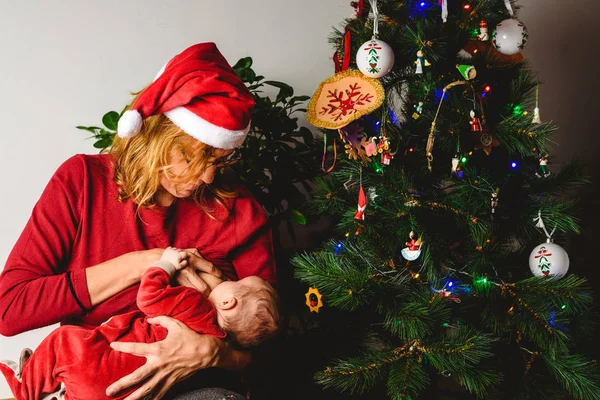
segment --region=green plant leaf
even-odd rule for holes
[[[105,127],[112,131],[116,131],[117,129],[117,125],[119,118],[119,113],[115,111],[109,111],[102,117],[102,121]]]
[[[306,218],[302,213],[297,210],[293,209],[294,210],[290,210],[290,220],[296,223],[301,225],[305,225],[306,223]]]
[[[276,81],[265,81],[264,83],[269,85],[272,86],[279,88],[280,90],[277,96],[277,101],[281,101],[288,98],[289,97],[293,96],[294,91],[292,87],[289,85],[282,82]]]
[[[246,69],[251,67],[253,61],[251,57],[243,57],[245,58],[240,58],[232,68],[237,71],[239,69]]]
[[[91,127],[80,126],[76,126],[77,129],[83,130],[96,134],[97,130],[98,130],[102,129],[99,127],[89,126]]]

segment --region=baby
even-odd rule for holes
[[[147,269],[142,278],[137,298],[138,311],[115,316],[96,328],[92,329],[66,325],[58,328],[46,337],[33,354],[28,348],[22,351],[19,364],[9,361],[0,362],[0,370],[4,374],[16,400],[49,399],[91,400],[100,399],[124,399],[139,386],[133,387],[115,397],[105,396],[105,390],[111,384],[146,363],[144,358],[112,350],[110,343],[115,341],[152,343],[166,338],[167,330],[161,326],[148,323],[147,318],[166,315],[181,321],[196,332],[222,338],[227,338],[240,347],[249,348],[275,336],[279,327],[279,318],[276,293],[269,283],[259,277],[251,276],[238,281],[224,281],[207,274],[200,274],[211,290],[208,296],[190,287],[169,285],[172,276],[187,264],[185,251],[169,247],[164,252],[160,260]]]

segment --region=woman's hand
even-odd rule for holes
[[[189,248],[184,250],[188,255],[187,259],[188,261],[188,265],[194,268],[195,270],[205,272],[211,275],[213,275],[219,278],[222,278],[222,271],[214,266],[212,262],[208,261],[201,256],[199,252],[196,248]]]
[[[140,343],[112,342],[111,346],[114,350],[146,358],[146,364],[109,386],[106,391],[107,396],[113,396],[119,392],[143,381],[142,385],[124,400],[138,400],[150,396],[154,399],[161,399],[173,385],[183,380],[199,370],[219,365],[221,349],[226,347],[223,341],[212,336],[206,336],[198,334],[179,321],[166,316],[154,317],[147,321],[165,327],[168,331],[167,337],[162,341],[150,344]]]

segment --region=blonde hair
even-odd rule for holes
[[[173,182],[198,182],[203,174],[210,165],[209,160],[213,158],[216,149],[197,140],[183,131],[165,116],[161,114],[145,118],[141,132],[132,138],[124,138],[116,137],[109,152],[114,156],[114,180],[119,188],[119,201],[131,199],[140,207],[151,208],[156,205],[155,196],[161,189],[160,178],[162,173]],[[212,198],[229,212],[227,199],[235,197],[235,193],[229,190],[222,184],[201,184],[193,195],[195,201],[209,215],[213,217],[212,210],[209,205]],[[179,158],[185,158],[189,165],[181,175],[173,176],[170,163]]]
[[[236,288],[234,293],[237,298],[243,299],[244,308],[240,316],[233,318],[224,318],[222,329],[226,332],[231,342],[239,347],[246,349],[255,347],[267,340],[272,339],[279,333],[281,327],[278,309],[278,297],[276,291],[270,286],[268,282],[264,281],[265,287],[258,290],[253,290],[247,286],[242,284]]]

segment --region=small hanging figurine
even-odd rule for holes
[[[476,111],[472,110],[470,112],[471,121],[469,122],[471,126],[471,131],[474,132],[480,132],[481,130],[481,125],[479,120],[480,119],[476,117],[475,112]]]
[[[431,65],[427,59],[425,59],[422,50],[418,50],[417,53],[417,59],[415,62],[416,66],[416,70],[415,73],[418,74],[423,74],[424,70],[424,67],[428,67]]]
[[[377,145],[375,139],[375,137],[371,137],[368,141],[366,146],[365,147],[365,151],[368,157],[376,155],[378,152]]]
[[[364,220],[364,212],[366,208],[367,202],[366,196],[362,186],[362,184],[361,183],[359,190],[358,205],[357,210],[353,219],[361,221]]]
[[[539,172],[536,172],[536,176],[539,178],[546,177],[550,176],[551,174],[547,167],[548,159],[548,154],[543,154],[545,155],[540,155],[539,160]]]
[[[481,32],[477,35],[477,39],[480,41],[488,41],[489,39],[488,28],[487,23],[485,20],[481,20],[483,21],[480,21],[480,25],[479,30]]]
[[[417,105],[413,106],[415,107],[415,111],[412,115],[413,119],[417,119],[421,116],[423,109],[423,105],[425,104],[421,101],[419,101]]]
[[[532,119],[532,123],[535,124],[540,124],[542,123],[540,115],[539,102],[539,86],[536,86],[536,105],[534,109],[534,114]]]
[[[310,308],[310,312],[314,312],[318,313],[323,304],[322,300],[322,296],[317,288],[309,287],[309,291],[305,294],[306,300],[306,305]]]
[[[498,207],[498,202],[499,188],[497,188],[491,195],[491,210],[492,214],[495,214],[496,210],[497,205]]]
[[[386,152],[382,154],[381,159],[381,163],[384,165],[390,165],[391,161],[393,158],[393,156],[388,152]]]
[[[452,163],[451,176],[456,175],[457,173],[459,162],[459,155],[457,154],[456,153],[452,159]]]
[[[401,254],[406,260],[411,261],[416,260],[420,256],[421,252],[421,247],[422,241],[417,232],[411,231],[409,235],[410,240],[404,244],[408,247],[402,249]]]

